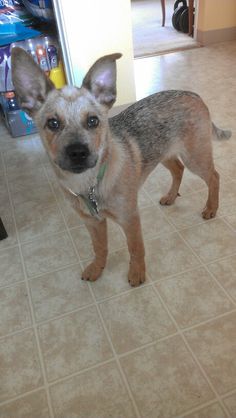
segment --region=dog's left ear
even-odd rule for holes
[[[113,105],[116,99],[116,60],[120,58],[123,55],[119,53],[114,53],[116,54],[107,55],[97,60],[89,70],[83,80],[82,86],[89,90],[94,96],[98,102],[110,108]]]
[[[12,78],[16,93],[22,108],[24,110],[32,117],[40,108],[44,102],[46,98],[48,93],[55,88],[53,84],[50,80],[45,74],[43,70],[37,65],[29,54],[21,48],[16,47],[12,49],[11,56],[11,62]]]

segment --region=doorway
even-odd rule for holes
[[[195,48],[200,46],[198,42],[196,42],[194,38],[182,32],[175,29],[172,24],[172,18],[175,0],[166,0],[166,12],[165,27],[162,26],[162,15],[161,0],[131,0],[132,24],[133,40],[134,58],[138,58],[163,54],[180,50]]]

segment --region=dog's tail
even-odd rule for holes
[[[226,140],[230,138],[232,134],[233,133],[229,130],[225,130],[218,128],[213,122],[212,125],[212,130],[213,134],[217,139],[222,140]]]

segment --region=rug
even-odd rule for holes
[[[164,27],[162,27],[162,13],[160,0],[131,0],[132,20],[133,43],[134,53],[134,57],[137,58],[148,56],[157,55],[169,52],[197,47],[200,45],[191,37],[187,34],[182,33],[175,30],[172,25],[172,16],[174,8],[174,0],[166,0],[166,22]]]

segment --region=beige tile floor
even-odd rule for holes
[[[159,90],[172,88],[191,89],[201,94],[208,106],[217,125],[232,129],[233,136],[228,142],[214,143],[216,165],[221,175],[221,201],[217,218],[206,223],[200,216],[206,197],[206,188],[200,180],[186,171],[181,189],[181,195],[173,207],[160,207],[158,201],[162,193],[166,191],[170,179],[166,170],[160,167],[151,175],[140,194],[140,206],[145,240],[148,277],[146,284],[136,289],[131,289],[127,282],[128,255],[123,234],[116,225],[110,225],[109,234],[111,250],[106,270],[99,281],[89,284],[80,280],[81,269],[92,256],[91,244],[84,226],[63,196],[37,135],[12,140],[2,125],[0,144],[0,212],[10,237],[0,243],[0,418],[174,418],[215,418],[236,417],[236,156],[236,138],[235,95],[236,41],[223,44],[135,61],[135,72],[138,98]]]

